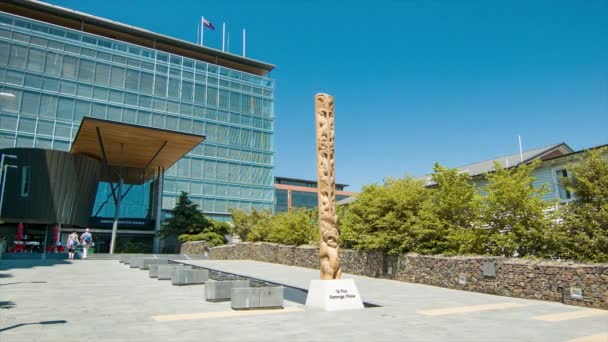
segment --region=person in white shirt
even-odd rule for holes
[[[82,234],[80,238],[80,242],[83,248],[83,252],[82,259],[86,259],[87,257],[88,249],[90,245],[91,247],[92,241],[93,243],[92,235],[89,228],[85,228],[85,233]]]

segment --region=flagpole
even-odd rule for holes
[[[224,53],[225,49],[225,22],[223,22],[222,29],[222,50]]]
[[[245,57],[246,53],[246,31],[247,30],[243,29],[243,57]]]
[[[520,158],[520,162],[523,162],[523,157],[522,146],[521,135],[518,135],[519,145]]]
[[[202,18],[201,25],[202,30],[201,31],[201,46],[204,46],[204,26],[205,28],[204,21],[204,16],[200,17]]]
[[[199,44],[200,40],[200,27],[201,23],[199,23],[197,27],[197,44]]]

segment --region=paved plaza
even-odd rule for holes
[[[364,301],[382,306],[352,311],[328,312],[306,309],[303,305],[285,300],[284,310],[232,311],[229,302],[211,303],[203,300],[204,285],[172,286],[170,282],[148,278],[148,272],[130,268],[115,260],[55,261],[0,260],[0,341],[272,341],[578,341],[608,341],[608,311],[583,308],[553,303],[480,294],[388,280],[346,275],[345,278],[354,278]],[[310,279],[318,279],[318,271],[302,268],[249,261],[229,261],[195,260],[186,263],[306,289]]]

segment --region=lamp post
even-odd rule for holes
[[[6,174],[8,167],[17,168],[17,166],[11,165],[4,165],[5,158],[17,159],[17,156],[14,155],[2,154],[0,161],[0,177],[2,178],[2,182],[0,184],[1,188],[0,193],[0,224],[5,223],[2,219],[2,208],[4,192],[5,186]],[[3,102],[8,101],[12,101],[16,98],[15,94],[8,92],[0,92],[0,100],[4,101],[0,101],[0,109],[2,108]]]
[[[4,166],[4,162],[5,158],[8,158],[17,159],[17,156],[13,155],[6,154],[2,154],[0,158],[0,177],[2,180],[0,184],[1,188],[2,187],[1,191],[2,195],[0,195],[0,221],[1,219],[1,214],[2,202],[1,198],[3,197],[5,180],[5,175],[6,169]],[[4,223],[2,222],[0,222],[0,223]]]
[[[17,166],[13,165],[5,165],[3,166],[2,179],[2,188],[0,192],[0,218],[2,217],[2,209],[4,193],[5,188],[6,176],[9,167],[10,168],[17,168]],[[4,222],[0,219],[0,221]]]
[[[2,173],[4,170],[4,162],[5,158],[8,158],[17,159],[17,156],[13,155],[6,154],[2,154],[1,158],[0,159],[0,173]],[[3,174],[0,174],[1,177],[2,175]],[[4,182],[1,183],[4,184]]]

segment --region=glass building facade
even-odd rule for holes
[[[274,208],[275,212],[285,212],[289,211],[293,208],[317,208],[318,202],[317,182],[315,181],[294,179],[290,178],[276,177],[275,180],[275,201]],[[354,193],[343,190],[348,186],[344,184],[335,184],[335,192],[336,202],[346,198],[351,197]]]
[[[272,209],[274,204],[273,167],[274,81],[268,78],[177,55],[6,13],[0,12],[0,138],[0,148],[15,147],[33,147],[68,151],[83,117],[88,116],[138,125],[203,135],[207,138],[165,173],[162,203],[163,210],[172,210],[181,191],[189,192],[191,200],[212,218],[226,219],[230,207],[245,209]],[[149,216],[150,183],[132,187],[121,206],[121,217],[143,218]],[[110,195],[109,184],[100,183],[92,216],[113,217],[115,208],[110,202],[102,208],[102,204]]]

